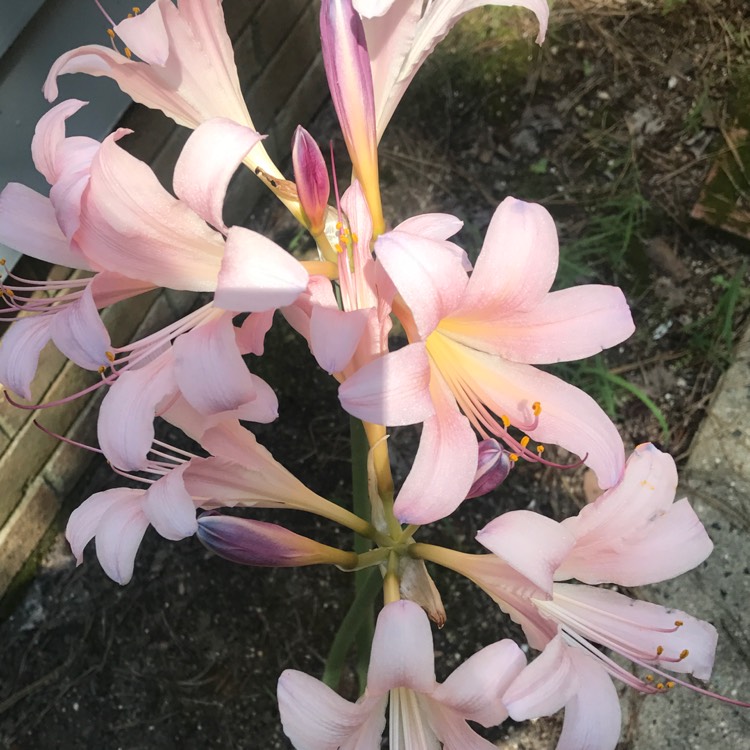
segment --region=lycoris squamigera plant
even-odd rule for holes
[[[98,416],[98,449],[115,470],[143,486],[110,489],[85,499],[70,517],[66,535],[79,565],[91,540],[105,573],[122,585],[131,579],[140,542],[149,525],[170,541],[195,535],[207,548],[237,565],[282,567],[329,564],[361,577],[369,608],[377,591],[384,593],[360,696],[352,702],[337,694],[338,674],[327,669],[326,684],[295,670],[284,670],[277,685],[282,727],[298,750],[379,749],[387,715],[392,750],[492,748],[467,722],[490,726],[566,711],[558,749],[612,750],[620,734],[620,706],[613,678],[644,694],[655,695],[679,685],[710,694],[675,675],[711,676],[717,635],[713,626],[680,611],[630,598],[610,587],[654,584],[694,568],[710,554],[713,545],[687,499],[675,500],[677,476],[673,459],[650,444],[638,445],[628,458],[615,425],[589,395],[536,366],[587,357],[627,340],[634,328],[626,298],[618,287],[589,285],[551,291],[560,256],[554,219],[544,207],[508,196],[496,207],[475,264],[456,240],[463,220],[445,213],[389,217],[382,199],[377,147],[396,106],[427,56],[463,14],[483,4],[474,0],[322,0],[319,29],[328,84],[352,170],[352,181],[342,191],[325,153],[301,123],[291,143],[292,181],[271,160],[242,95],[219,0],[157,0],[119,22],[109,19],[111,47],[93,44],[66,52],[55,62],[43,87],[49,101],[57,99],[57,77],[71,72],[109,77],[133,98],[194,131],[180,153],[170,193],[128,149],[128,131],[118,130],[103,140],[66,136],[66,122],[86,103],[72,99],[55,104],[37,124],[31,155],[50,186],[48,197],[13,182],[0,193],[0,240],[23,253],[85,272],[72,281],[40,283],[8,273],[1,286],[10,327],[0,347],[0,379],[18,408],[51,408],[98,388],[106,391]],[[277,310],[306,341],[317,365],[337,381],[341,405],[353,419],[352,456],[362,479],[348,509],[318,494],[276,461],[243,422],[273,423],[279,411],[274,387],[249,371],[244,354],[264,355],[264,340]],[[449,516],[464,502],[507,486],[528,461],[560,470],[586,464],[606,492],[574,517],[556,520],[524,509],[502,513],[476,535],[488,553],[476,554],[431,544],[428,525]],[[451,627],[449,612],[426,564],[447,567],[475,583],[522,629],[525,644],[503,639],[480,650],[442,682],[436,680],[432,625]],[[244,163],[306,229],[319,259],[302,261],[256,230],[224,224],[222,209],[230,178]],[[156,288],[205,292],[209,303],[146,338],[115,348],[98,310]],[[26,405],[42,348],[50,341],[75,364],[102,374],[96,385],[53,403]],[[352,531],[358,542],[343,550],[251,516],[254,508],[306,511]],[[391,472],[388,427],[421,424],[421,437],[407,478],[396,488]],[[156,439],[155,419],[171,423],[201,447],[193,453]],[[544,41],[549,11],[545,0],[497,0],[486,5],[517,5],[534,12]],[[550,443],[572,454],[563,464],[544,453]],[[394,321],[407,340],[395,346]],[[52,300],[33,293],[45,290],[58,292]]]

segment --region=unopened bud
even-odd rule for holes
[[[301,206],[309,223],[309,229],[314,236],[321,234],[325,228],[330,190],[330,185],[325,161],[317,144],[310,134],[299,125],[295,132],[292,144],[292,159],[297,191]]]
[[[345,568],[356,567],[357,555],[352,552],[346,552],[320,543],[290,531],[278,525],[209,511],[198,518],[198,538],[209,550],[230,561],[244,565],[267,567],[290,567],[320,564],[333,564]]]
[[[494,438],[480,441],[478,448],[478,465],[474,481],[467,495],[467,499],[483,495],[491,491],[501,484],[507,477],[512,467],[512,462],[507,451]]]

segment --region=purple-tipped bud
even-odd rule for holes
[[[230,561],[244,565],[267,567],[291,567],[318,564],[334,564],[346,568],[356,567],[357,555],[324,545],[290,531],[278,525],[209,511],[198,518],[198,538],[209,550]]]
[[[302,126],[298,126],[295,132],[292,144],[292,159],[296,185],[300,203],[307,219],[311,233],[316,236],[323,232],[326,220],[330,190],[330,186],[327,169],[322,153],[314,139]]]
[[[506,450],[494,438],[480,441],[478,448],[478,465],[474,481],[466,497],[468,499],[483,495],[491,491],[501,484],[507,477],[513,465]]]
[[[321,5],[320,24],[323,59],[333,102],[356,176],[362,186],[374,224],[376,234],[383,233],[384,227],[378,177],[376,120],[373,81],[362,19],[354,9],[351,0],[323,0]]]

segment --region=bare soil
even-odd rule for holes
[[[684,458],[730,351],[731,337],[747,311],[746,241],[689,218],[708,170],[727,145],[725,135],[744,115],[750,100],[750,33],[744,0],[674,0],[670,2],[569,0],[555,3],[549,37],[541,52],[532,44],[534,29],[513,12],[477,12],[444,42],[420,74],[381,146],[386,212],[391,223],[423,211],[449,211],[466,221],[459,242],[477,252],[494,207],[508,194],[544,203],[556,217],[566,254],[565,283],[617,283],[626,290],[639,330],[633,341],[606,354],[598,367],[625,380],[652,400],[672,429],[668,439],[648,403],[611,379],[579,371],[571,373],[599,399],[610,400],[628,446],[656,438],[677,457]],[[319,674],[354,585],[351,577],[331,569],[245,570],[211,556],[194,539],[172,544],[149,532],[139,553],[133,583],[121,588],[105,577],[91,552],[77,570],[62,539],[57,540],[38,575],[0,629],[0,745],[15,750],[251,748],[286,748],[275,704],[275,680],[285,667]],[[278,459],[321,494],[347,502],[350,490],[347,420],[339,410],[333,381],[315,370],[306,346],[281,324],[269,336],[267,355],[250,365],[279,392],[281,419],[256,433]],[[471,502],[419,538],[475,551],[474,532],[503,509],[532,508],[563,518],[584,503],[583,471],[562,473],[525,465],[494,495]],[[463,580],[438,570],[434,573],[448,612],[448,625],[435,635],[438,673],[444,676],[475,650],[516,630],[480,593]],[[510,724],[486,735],[513,749],[553,747],[558,726],[555,718],[521,731]],[[349,539],[317,519],[264,514],[315,538],[348,547]],[[267,205],[252,225],[290,244],[298,239],[281,210]],[[73,506],[95,491],[123,484],[105,465],[98,465],[67,502]],[[416,430],[400,429],[391,437],[397,475],[404,476],[414,450]],[[336,132],[329,110],[310,127],[323,143]],[[738,290],[734,306],[720,307],[733,279]],[[346,674],[341,688],[351,696],[354,675]],[[602,244],[587,247],[584,240],[593,236]],[[730,339],[721,338],[728,318]]]

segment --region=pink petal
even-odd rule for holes
[[[558,634],[543,650],[520,674],[501,698],[511,718],[518,721],[554,714],[567,703],[580,690],[580,680],[576,663],[570,655],[571,650]]]
[[[53,321],[53,315],[35,315],[19,319],[14,322],[3,335],[0,347],[0,384],[27,400],[32,400],[31,385],[36,373],[40,353],[50,339],[50,328]]]
[[[251,373],[249,379],[255,395],[253,400],[240,405],[234,413],[237,419],[266,424],[272,422],[278,418],[278,399],[273,389],[266,381]],[[218,423],[223,415],[217,415],[214,419]]]
[[[555,583],[552,607],[549,611],[555,610],[567,618],[575,618],[577,632],[589,640],[611,648],[624,656],[647,662],[673,672],[690,673],[702,680],[709,679],[712,670],[718,636],[715,628],[710,624],[681,611],[645,601],[635,600],[611,590],[582,585]],[[683,659],[678,658],[684,650],[688,652]],[[664,649],[661,655],[657,654],[660,646]],[[553,614],[559,621],[559,615]]]
[[[354,9],[362,16],[366,18],[381,16],[388,11],[393,4],[395,0],[353,0]]]
[[[197,530],[196,510],[193,499],[186,489],[183,475],[190,463],[185,463],[169,472],[163,477],[150,486],[143,499],[143,511],[146,517],[160,535],[170,540],[176,541],[193,535]]]
[[[673,459],[650,444],[638,446],[628,461],[622,481],[580,512],[577,517],[566,519],[563,524],[577,539],[575,547],[557,572],[556,580],[575,578],[589,584],[609,582],[627,586],[643,585],[669,579],[695,567],[710,554],[713,545],[703,526],[685,498],[673,504],[677,481],[677,474]]]
[[[116,488],[93,494],[88,498],[71,513],[66,528],[66,537],[78,565],[82,564],[84,549],[90,540],[94,538],[98,526],[102,518],[112,508],[118,505],[127,505],[132,501],[139,500],[144,494],[142,490],[127,488]]]
[[[43,175],[49,184],[54,184],[59,177],[58,156],[58,150],[65,140],[66,130],[66,120],[88,103],[74,98],[62,102],[51,109],[41,117],[36,126],[31,146],[32,156],[36,169]]]
[[[155,2],[143,12],[126,19],[115,25],[113,29],[117,35],[136,56],[146,63],[161,66],[166,64],[169,54],[169,40],[162,15],[160,3]]]
[[[123,497],[106,510],[96,528],[96,551],[97,557],[106,574],[121,585],[127,584],[132,578],[136,553],[149,523],[142,509],[142,492],[135,491],[130,497]]]
[[[559,523],[545,516],[526,510],[506,512],[492,521],[477,533],[476,538],[484,546],[548,594],[552,593],[553,577],[555,571],[568,554],[575,544],[575,537]]]
[[[568,653],[577,673],[579,686],[577,691],[566,704],[563,728],[556,750],[615,750],[618,742],[621,728],[621,712],[619,698],[613,682],[604,668],[599,665],[581,650],[571,648]]]
[[[107,354],[111,347],[109,334],[99,315],[92,293],[91,285],[87,285],[77,301],[68,304],[52,315],[52,322],[49,328],[50,335],[57,348],[70,359],[82,368],[95,371],[102,367],[107,368],[110,363]]]
[[[468,725],[463,717],[457,713],[428,699],[424,701],[428,706],[428,721],[431,728],[442,744],[426,745],[423,733],[415,726],[414,735],[420,734],[408,747],[418,747],[427,750],[437,750],[441,747],[445,750],[496,750],[497,745],[481,737]]]
[[[417,453],[412,468],[396,498],[394,513],[401,522],[411,524],[430,523],[447,516],[455,510],[466,497],[473,483],[478,461],[478,446],[475,434],[468,420],[460,413],[450,392],[439,374],[434,373],[430,383],[430,391],[435,410],[435,415],[425,419]]]
[[[487,230],[483,247],[476,262],[457,316],[482,315],[488,318],[498,319],[513,311],[533,310],[549,291],[556,274],[559,254],[557,234],[553,219],[545,208],[537,204],[527,203],[508,197],[497,208]]]
[[[253,381],[236,344],[235,333],[231,315],[225,314],[176,338],[173,344],[175,376],[179,389],[190,404],[205,416],[233,410],[256,398]]]
[[[354,704],[347,701],[321,682],[301,672],[294,670],[285,670],[279,678],[277,690],[279,709],[284,732],[298,750],[329,750],[340,747],[369,749],[375,747],[374,738],[379,738],[385,726],[385,704],[387,699],[367,700]],[[366,738],[370,741],[354,742],[358,735]],[[364,735],[359,734],[370,724],[369,731]]]
[[[52,263],[78,269],[91,270],[91,264],[81,252],[72,248],[59,226],[54,207],[48,198],[19,183],[9,183],[0,194],[0,242],[21,253]]]
[[[598,285],[586,285],[550,293],[534,309],[518,312],[496,319],[473,316],[456,316],[441,325],[441,330],[456,340],[469,346],[497,354],[509,360],[531,364],[543,364],[581,359],[598,353],[625,340],[635,330],[629,308],[622,293],[618,288]]]
[[[513,680],[518,676],[526,664],[526,658],[520,648],[512,640],[506,639],[485,647],[459,666],[432,694],[432,698],[439,703],[449,706],[465,719],[477,722],[486,727],[498,725],[507,718],[507,712],[501,699]]]
[[[203,219],[225,234],[228,230],[222,219],[224,200],[229,182],[246,155],[263,137],[250,128],[224,118],[215,118],[202,123],[188,139],[175,166],[173,185],[175,194]]]
[[[126,471],[141,470],[147,465],[147,456],[154,438],[153,420],[156,412],[173,398],[177,390],[171,350],[139,369],[127,371],[120,375],[104,398],[100,407],[98,421],[98,434],[100,446],[108,460],[116,467]]]
[[[350,362],[368,323],[372,310],[361,310],[343,311],[327,307],[315,306],[312,310],[310,322],[310,344],[312,352],[321,368],[330,374],[342,371]]]
[[[412,344],[374,360],[362,368],[339,387],[339,399],[344,409],[353,416],[371,423],[393,426],[417,423],[434,414],[435,410],[429,390],[430,372],[429,361],[423,344]]]
[[[89,286],[97,308],[101,308],[112,305],[119,301],[140,295],[154,288],[150,283],[130,278],[114,272],[103,271],[97,274],[92,278]]]
[[[264,345],[265,337],[270,329],[273,322],[274,310],[270,310],[262,313],[253,313],[247,316],[240,327],[235,332],[238,347],[243,355],[249,354],[253,354],[257,356],[262,356],[264,352]]]
[[[624,450],[619,433],[609,418],[593,400],[582,391],[547,373],[530,366],[506,361],[499,357],[458,344],[441,335],[443,346],[437,361],[438,368],[448,368],[451,376],[460,379],[465,389],[497,415],[506,415],[512,424],[524,431],[536,442],[557,444],[577,455],[596,472],[601,487],[613,486],[620,478],[624,464]],[[534,423],[532,407],[535,401],[542,404],[537,426],[531,427]]]
[[[396,226],[394,231],[405,232],[417,236],[438,241],[443,241],[448,239],[459,232],[463,226],[464,222],[451,214],[439,213],[430,213],[410,217]]]
[[[429,693],[436,687],[432,635],[427,614],[416,604],[405,599],[385,605],[379,614],[374,634],[367,683],[368,696],[382,696],[393,688],[404,687],[420,692]]]
[[[262,312],[289,305],[307,288],[308,274],[304,267],[291,255],[275,243],[260,234],[246,228],[234,226],[229,230],[214,299],[216,306],[236,312]]]
[[[83,200],[80,229],[76,238],[83,251],[100,267],[169,288],[196,291],[212,291],[215,287],[224,247],[221,235],[213,231],[188,206],[174,198],[162,187],[149,167],[120,148],[115,141],[122,133],[115,133],[104,141],[91,166],[91,178]]]
[[[375,248],[378,260],[411,310],[420,336],[425,339],[442,319],[454,311],[458,305],[467,283],[467,276],[460,259],[441,242],[394,230],[378,238]]]

